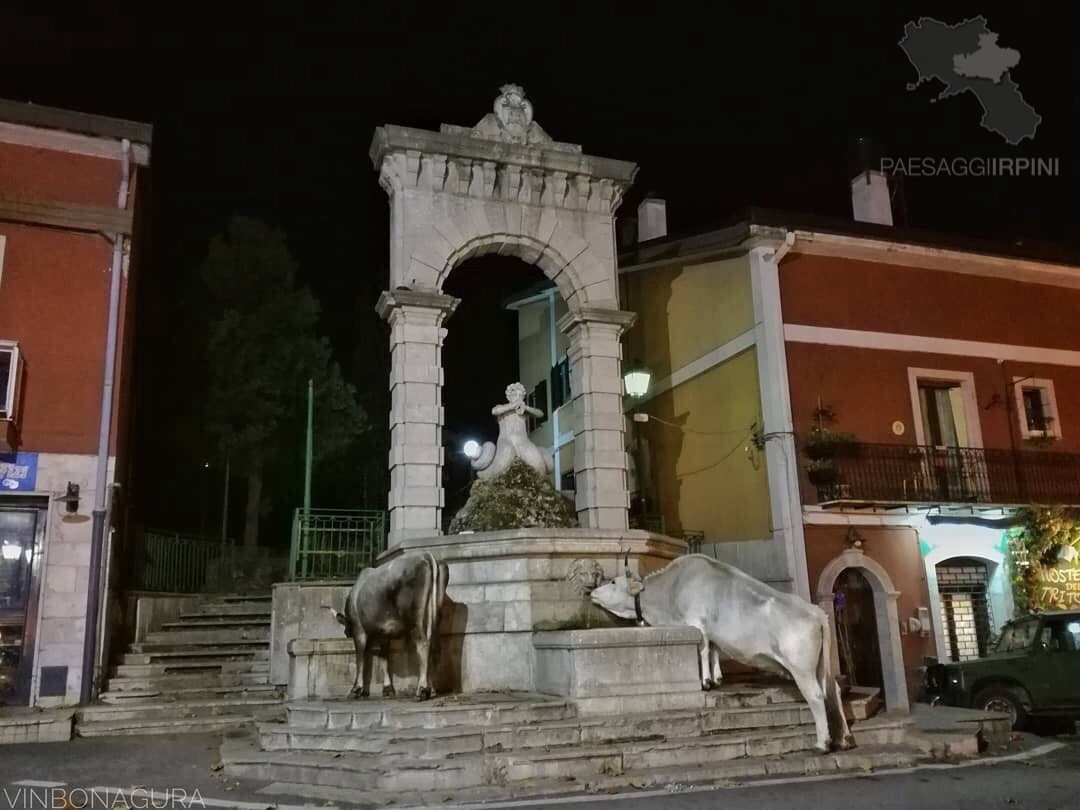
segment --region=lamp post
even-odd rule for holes
[[[651,380],[651,371],[645,366],[639,363],[630,363],[624,373],[624,386],[626,394],[634,404],[631,408],[633,423],[633,438],[636,451],[636,458],[635,463],[637,471],[638,496],[643,517],[647,510],[647,500],[645,492],[645,479],[644,450],[642,443],[640,429],[636,427],[639,422],[647,420],[647,414],[637,414],[636,409],[636,403],[647,395]]]

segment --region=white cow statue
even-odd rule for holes
[[[719,654],[757,668],[790,675],[808,704],[815,722],[818,749],[826,753],[831,747],[850,748],[855,744],[844,715],[839,689],[832,671],[829,647],[830,625],[825,612],[795,595],[783,593],[729,565],[703,555],[689,555],[676,559],[663,569],[639,579],[629,572],[628,559],[624,559],[624,574],[591,591],[590,598],[597,605],[615,615],[655,626],[694,626],[702,633],[700,654],[703,689],[720,684]]]

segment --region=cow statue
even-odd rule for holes
[[[329,608],[344,628],[345,635],[353,639],[356,657],[356,676],[349,697],[368,697],[372,652],[379,649],[385,665],[383,696],[392,696],[396,693],[392,682],[389,651],[391,639],[407,638],[413,644],[419,663],[419,677],[416,694],[417,700],[425,700],[433,696],[430,676],[436,651],[439,616],[448,580],[448,567],[428,552],[403,554],[382,565],[362,570],[347,597],[344,612]]]
[[[700,554],[679,557],[663,569],[639,579],[631,574],[626,555],[623,575],[591,591],[591,601],[612,614],[654,626],[677,625],[696,627],[703,635],[699,650],[703,688],[708,689],[721,682],[720,654],[757,668],[790,675],[808,704],[815,723],[818,749],[827,753],[835,740],[837,748],[851,748],[854,744],[842,707],[840,692],[831,668],[829,619],[823,610],[792,594],[783,593],[729,565]]]

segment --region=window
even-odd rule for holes
[[[980,449],[983,445],[981,431],[980,414],[972,372],[914,368],[907,368],[912,405],[916,444],[950,448],[972,447]]]
[[[1039,623],[1037,618],[1029,618],[1012,624],[1006,625],[998,642],[996,649],[998,653],[1008,652],[1025,651],[1030,648],[1035,638]]]
[[[549,416],[548,398],[547,395],[547,380],[541,380],[531,392],[526,395],[526,405],[539,410],[544,414],[540,417],[536,417],[531,415],[527,415],[527,431],[531,433],[545,423]]]
[[[1013,381],[1016,392],[1017,411],[1022,438],[1057,438],[1061,435],[1053,384],[1052,380],[1018,377],[1014,377]]]
[[[564,358],[551,368],[550,376],[551,392],[551,407],[553,411],[571,400],[570,373],[568,356]]]
[[[10,343],[0,343],[0,420],[9,420],[14,417],[15,399],[18,376],[19,358],[18,345]]]

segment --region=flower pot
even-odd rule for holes
[[[839,480],[839,472],[835,467],[829,466],[812,468],[807,470],[807,474],[810,481],[816,486],[826,486],[834,484]]]

